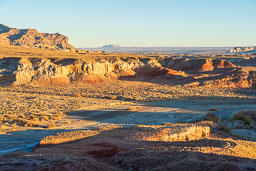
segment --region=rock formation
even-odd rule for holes
[[[154,58],[129,58],[108,60],[100,58],[90,60],[74,58],[67,58],[63,59],[57,58],[10,58],[0,58],[0,84],[23,85],[29,84],[44,85],[65,85],[71,83],[93,83],[106,80],[107,79],[137,79],[141,78],[145,80],[158,82],[164,80],[173,84],[177,84],[198,86],[202,85],[210,87],[229,87],[248,88],[256,86],[256,74],[252,71],[247,73],[242,71],[230,62],[225,60],[213,59],[194,59],[190,60],[186,59],[183,60],[179,59],[158,60]]]
[[[75,49],[74,47],[69,44],[69,41],[67,37],[61,34],[57,33],[53,34],[45,33],[40,33],[35,29],[23,29],[11,28],[2,24],[0,24],[0,45],[12,45],[28,47],[33,47],[45,49],[64,50],[68,50]]]
[[[171,68],[177,70],[187,71],[194,72],[201,72],[212,71],[215,69],[223,68],[224,69],[233,68],[237,67],[228,61],[216,59],[196,59],[194,60],[186,59],[184,60],[179,60],[169,61],[171,62],[167,65]]]
[[[11,83],[14,85],[21,85],[30,83],[30,82],[42,84],[67,84],[73,82],[93,82],[98,80],[96,79],[111,77],[116,77],[126,75],[128,71],[132,69],[137,68],[145,64],[139,61],[135,61],[125,62],[121,60],[119,61],[110,62],[105,60],[99,60],[85,61],[81,59],[65,59],[61,60],[57,59],[50,59],[34,58],[30,59],[24,58],[4,58],[0,61],[1,75],[0,79],[2,83],[7,82]]]
[[[255,53],[256,51],[256,46],[250,46],[248,47],[235,47],[230,49],[230,53]]]

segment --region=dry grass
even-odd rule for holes
[[[62,91],[61,87],[54,89],[54,91],[47,91],[47,88],[42,88],[36,89],[40,92],[35,92],[32,87],[27,87],[27,89],[23,87],[0,87],[0,132],[4,133],[10,131],[17,131],[22,129],[26,127],[34,127],[47,128],[50,123],[54,123],[63,119],[65,120],[66,113],[78,110],[82,108],[87,108],[93,106],[106,106],[105,100],[94,100],[86,98],[82,98],[74,97],[74,93],[69,94],[67,95],[65,91]],[[63,92],[63,94],[59,93]],[[70,121],[66,122],[69,123]]]
[[[18,129],[21,127],[46,127],[50,123],[48,122],[61,120],[65,115],[65,113],[78,110],[99,104],[104,106],[106,103],[99,100],[106,101],[106,97],[108,97],[109,101],[117,99],[127,101],[158,101],[185,98],[210,98],[214,97],[221,98],[231,97],[248,98],[246,95],[236,94],[233,90],[227,89],[201,88],[186,88],[179,86],[165,85],[141,82],[125,81],[113,81],[111,82],[106,82],[98,83],[93,85],[89,84],[78,84],[74,86],[70,85],[71,86],[41,87],[31,87],[27,86],[19,87],[0,87],[0,129],[3,131]],[[140,109],[140,107],[134,107],[134,106],[126,110],[132,111],[136,111]],[[215,111],[217,109],[212,108],[211,111]],[[248,118],[245,122],[250,122]],[[87,98],[95,98],[92,100]]]

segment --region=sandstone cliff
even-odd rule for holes
[[[243,88],[254,87],[256,84],[256,77],[255,72],[251,72],[247,73],[243,72],[237,67],[230,62],[224,60],[214,59],[196,59],[192,60],[186,59],[170,59],[158,60],[154,58],[132,58],[105,60],[100,58],[89,60],[74,58],[67,58],[63,59],[57,58],[4,58],[0,60],[0,84],[23,85],[29,84],[44,85],[61,85],[81,83],[93,83],[106,80],[107,79],[117,79],[140,80],[156,82],[163,80],[173,84],[189,85],[198,86],[203,85],[211,87],[238,87]]]
[[[75,48],[69,44],[69,41],[67,37],[61,34],[57,33],[53,34],[45,33],[40,33],[35,29],[23,29],[11,28],[2,24],[0,24],[0,44],[7,45],[12,45],[28,47],[33,47],[45,49],[64,50],[68,49],[70,50]]]

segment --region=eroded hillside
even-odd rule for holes
[[[106,80],[107,79],[115,79],[134,81],[138,81],[159,82],[163,81],[172,85],[178,85],[196,87],[200,86],[215,87],[244,88],[250,88],[255,87],[256,73],[254,70],[246,71],[230,62],[222,59],[196,58],[167,58],[137,57],[125,57],[127,58],[114,57],[106,59],[102,58],[28,58],[24,57],[16,58],[5,57],[0,60],[0,80],[2,85],[63,85],[81,83],[93,83]]]

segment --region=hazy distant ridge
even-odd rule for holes
[[[136,46],[130,47],[124,47],[119,45],[113,44],[108,44],[110,45],[105,45],[101,47],[97,48],[80,48],[86,50],[99,51],[103,51],[113,53],[153,53],[172,54],[222,54],[229,53],[229,51],[231,47],[134,47]]]

